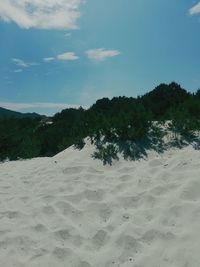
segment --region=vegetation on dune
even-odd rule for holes
[[[121,153],[125,159],[137,159],[146,156],[146,149],[154,149],[158,151],[163,151],[165,147],[164,137],[171,131],[171,145],[176,145],[181,146],[188,142],[198,144],[199,140],[197,133],[200,129],[200,89],[194,94],[189,93],[179,85],[174,82],[168,85],[166,84],[161,84],[152,91],[138,98],[116,97],[112,99],[104,98],[99,100],[86,111],[82,108],[76,109],[70,108],[56,114],[51,118],[53,123],[51,124],[41,121],[41,118],[16,118],[8,117],[0,119],[0,160],[4,160],[7,158],[12,160],[20,158],[30,158],[40,156],[51,156],[72,145],[79,149],[84,147],[84,138],[89,136],[92,143],[96,146],[96,150],[92,156],[101,160],[105,163],[112,163],[112,159],[118,159],[118,154]],[[167,124],[164,122],[171,121]]]

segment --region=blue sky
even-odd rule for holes
[[[200,2],[191,0],[152,0],[38,0],[0,0],[0,106],[24,112],[29,111],[34,111],[49,115],[68,106],[89,106],[102,97],[110,97],[122,95],[131,96],[137,96],[152,89],[161,82],[167,82],[175,81],[179,83],[185,88],[193,92],[200,88],[200,62],[199,58],[200,36]]]

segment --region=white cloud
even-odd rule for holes
[[[48,63],[54,60],[56,58],[52,57],[45,57],[47,58],[43,58],[43,60],[44,62]]]
[[[43,58],[43,61],[46,63],[48,63],[55,60],[56,59],[62,61],[73,61],[79,59],[79,57],[73,52],[66,52],[61,54],[60,54],[55,57],[49,57]]]
[[[79,59],[79,57],[73,52],[65,52],[67,53],[59,54],[57,57],[57,59],[63,61],[71,61]]]
[[[86,53],[89,59],[94,60],[92,61],[100,62],[112,57],[114,57],[120,55],[120,52],[117,50],[107,50],[103,48],[98,48],[100,49],[91,49],[86,51]]]
[[[11,59],[14,64],[22,68],[28,68],[32,66],[37,66],[38,64],[34,62],[26,62],[20,59],[16,58],[13,58]]]
[[[50,29],[77,29],[77,21],[80,16],[80,5],[85,1],[81,0],[0,0],[0,19],[6,22],[12,22],[16,23],[19,27],[27,29],[31,28]]]
[[[200,13],[200,2],[198,3],[189,10],[189,14],[192,15]]]

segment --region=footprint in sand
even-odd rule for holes
[[[10,219],[17,219],[22,217],[21,213],[17,211],[9,211],[5,213],[5,216]]]
[[[140,240],[143,242],[144,242],[150,245],[153,241],[157,240],[161,240],[165,241],[172,240],[174,239],[175,235],[171,232],[170,231],[165,233],[166,232],[163,232],[153,229],[146,231]]]
[[[103,230],[100,230],[93,236],[92,241],[93,245],[98,249],[99,249],[104,246],[106,242],[107,242],[109,238],[107,232]]]
[[[21,197],[19,198],[25,205],[30,199],[30,197],[26,196]]]
[[[55,199],[56,198],[52,195],[47,195],[43,196],[42,194],[42,199],[46,204],[49,203],[53,202]]]
[[[64,169],[63,172],[65,174],[70,174],[68,175],[74,174],[78,174],[82,172],[84,168],[81,166],[78,166],[74,167],[69,167]]]
[[[153,175],[155,175],[160,172],[160,168],[158,167],[152,167],[148,170],[148,174]]]
[[[121,194],[123,192],[125,192],[123,191],[128,189],[126,188],[130,188],[130,184],[128,184],[124,182],[117,184],[112,190],[111,192],[114,193],[119,194],[117,193]]]
[[[83,198],[83,195],[81,194],[71,194],[73,195],[69,195],[65,196],[65,198],[66,200],[71,202],[75,204],[77,204],[81,202]]]
[[[155,160],[151,160],[149,163],[149,166],[155,168],[153,167],[158,167],[164,164],[159,160],[157,159],[153,159]]]
[[[89,263],[85,261],[82,261],[75,266],[77,267],[92,267]]]
[[[178,186],[175,184],[167,184],[169,185],[161,186],[157,186],[153,188],[150,192],[154,195],[158,196],[163,195],[167,193],[169,193],[169,191],[175,190]]]
[[[112,213],[112,209],[108,206],[110,205],[105,204],[101,204],[99,207],[99,215],[104,221],[108,221],[109,220]]]
[[[124,167],[120,169],[119,168],[118,173],[123,173],[121,174],[128,173],[134,173],[135,172],[135,168],[131,167]]]
[[[48,231],[47,230],[47,228],[42,224],[38,224],[32,227],[32,229],[36,232],[40,233]]]
[[[196,180],[198,181],[190,181],[184,188],[180,196],[182,198],[180,199],[191,201],[195,201],[200,200],[200,181]]]
[[[112,208],[110,208],[109,204],[106,203],[90,202],[87,206],[83,212],[84,215],[87,216],[97,219],[100,219],[100,221],[104,221],[105,222],[109,220],[113,211]]]
[[[72,215],[77,216],[81,216],[82,212],[79,210],[78,210],[71,205],[70,203],[62,201],[58,202],[55,205],[60,211],[64,216],[70,216]]]
[[[57,239],[58,237],[58,239],[63,241],[64,240],[69,240],[71,236],[70,231],[67,229],[61,229],[63,230],[59,230],[55,232],[54,233],[56,237]]]
[[[119,204],[126,209],[129,208],[133,208],[133,209],[138,207],[139,206],[139,202],[141,198],[141,196],[139,195],[135,196],[131,196],[123,197],[119,197],[118,200]]]
[[[117,240],[116,241],[116,245],[122,247],[125,251],[129,251],[131,250],[132,252],[136,252],[141,248],[141,244],[140,243],[137,239],[130,235],[121,234]]]
[[[69,244],[73,244],[73,246],[77,247],[77,248],[81,246],[83,242],[83,238],[78,234],[74,234],[75,230],[76,229],[62,229],[54,232],[54,237],[55,235],[56,239],[62,242],[68,243]]]
[[[21,249],[23,251],[29,251],[33,249],[35,247],[36,243],[36,242],[32,240],[29,236],[20,235],[18,236],[10,237],[6,237],[5,239],[0,242],[0,247],[3,248],[7,249],[10,248],[17,249]]]
[[[133,179],[134,178],[130,175],[123,175],[118,178],[123,182],[127,182]]]
[[[159,174],[160,181],[161,180],[165,182],[169,182],[172,176],[172,173],[167,171],[162,172],[164,173]]]
[[[55,209],[51,206],[45,206],[45,208],[44,206],[42,210],[43,212],[43,213],[50,216],[56,214],[56,213]]]
[[[89,167],[87,172],[89,173],[96,174],[101,174],[104,172],[99,170],[98,170],[92,167]]]
[[[67,248],[56,247],[56,249],[55,247],[52,253],[56,258],[62,261],[63,261],[70,257],[72,253],[71,249]]]
[[[88,189],[84,191],[84,194],[87,200],[92,201],[102,201],[104,199],[105,195],[105,194],[104,190],[99,189],[97,190],[90,190]]]

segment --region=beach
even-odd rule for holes
[[[121,158],[110,166],[104,166],[101,161],[92,159],[93,146],[88,143],[83,150],[79,151],[71,147],[51,158],[36,158],[29,160],[8,161],[0,164],[0,266],[9,267],[128,267],[200,267],[199,249],[200,242],[200,152],[189,146],[182,149],[170,149],[161,154],[149,150],[147,158],[134,161],[127,161]]]

